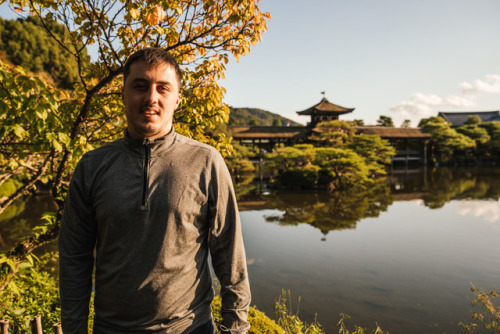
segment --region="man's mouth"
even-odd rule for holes
[[[159,114],[157,110],[151,109],[142,109],[142,113],[146,116],[150,116],[157,115]]]

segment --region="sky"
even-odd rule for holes
[[[355,109],[351,114],[340,116],[344,120],[361,119],[368,125],[375,124],[380,115],[391,116],[397,127],[406,119],[411,120],[411,126],[417,126],[420,119],[436,115],[440,111],[481,111],[500,110],[500,0],[344,0],[260,0],[259,8],[272,14],[267,33],[263,35],[263,40],[238,62],[231,61],[222,84],[227,90],[225,102],[233,107],[254,107],[276,113],[304,124],[310,119],[306,116],[299,116],[295,113],[314,105],[322,99],[322,90],[329,102]]]
[[[221,82],[227,91],[224,102],[234,107],[254,107],[276,113],[304,124],[310,120],[307,116],[298,116],[296,112],[310,107],[320,102],[323,92],[329,101],[344,107],[356,109],[351,113],[340,117],[345,120],[362,119],[367,125],[375,124],[380,115],[391,117],[397,127],[406,119],[411,120],[411,126],[417,126],[420,119],[436,115],[440,111],[483,111],[500,110],[500,0],[307,0],[260,0],[259,7],[271,14],[267,32],[256,46],[238,62],[232,60],[228,65],[225,79]],[[5,16],[4,3],[0,15]]]

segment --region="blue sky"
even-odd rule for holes
[[[500,104],[500,0],[315,0],[260,0],[260,10],[270,12],[272,17],[262,42],[256,45],[247,56],[241,58],[240,62],[230,61],[223,84],[227,91],[225,102],[234,107],[255,107],[277,113],[305,124],[309,118],[295,114],[319,102],[324,90],[329,101],[355,110],[341,119],[363,119],[366,124],[375,124],[380,115],[391,116],[398,127],[407,118],[415,127],[421,118],[437,115],[438,111],[500,110]],[[6,16],[5,4],[0,7],[2,16]]]
[[[304,123],[308,121],[307,117],[295,115],[297,111],[310,107],[322,99],[321,91],[325,91],[329,101],[356,110],[342,119],[363,119],[366,124],[375,124],[380,115],[391,116],[398,127],[404,119],[412,119],[412,126],[416,126],[421,118],[435,115],[441,111],[500,110],[500,32],[500,0],[422,0],[418,1],[400,0],[355,0],[343,1],[311,0],[307,1],[285,0],[260,0],[260,9],[271,13],[271,20],[262,41],[237,63],[233,61],[229,65],[223,85],[227,90],[225,102],[234,107],[255,107],[274,112]]]

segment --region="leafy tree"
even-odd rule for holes
[[[353,127],[355,123],[350,121],[332,120],[334,121],[321,122],[317,124],[316,129],[319,133],[310,137],[310,139],[317,141],[321,145],[327,145],[339,147],[343,147],[348,143],[352,141],[352,139],[355,134],[355,130]]]
[[[482,122],[481,118],[477,115],[472,115],[468,117],[468,118],[464,123],[464,125],[471,125],[480,124]]]
[[[386,174],[383,166],[391,162],[391,158],[395,155],[395,150],[387,140],[382,140],[379,136],[371,135],[356,134],[355,122],[335,120],[333,121],[323,122],[318,124],[317,128],[320,132],[316,135],[310,137],[319,142],[321,146],[333,146],[339,148],[351,149],[358,154],[365,158],[366,163],[370,164],[370,168],[374,174]]]
[[[373,177],[386,174],[384,166],[389,163],[396,150],[386,140],[382,140],[379,136],[356,134],[354,122],[334,120],[319,123],[316,128],[317,133],[310,137],[318,147],[308,144],[297,145],[290,147],[280,148],[268,156],[267,168],[278,174],[278,182],[281,186],[288,187],[309,188],[317,186],[332,189],[341,189],[354,185],[365,186],[372,183]]]
[[[321,184],[326,184],[330,190],[339,189],[346,189],[347,187],[358,186],[362,187],[372,183],[373,181],[370,167],[369,166],[364,158],[355,152],[349,149],[325,148],[317,148],[314,163],[321,167],[318,183]]]
[[[423,132],[430,133],[432,136],[431,144],[433,153],[437,158],[439,162],[447,163],[464,159],[470,154],[471,150],[475,149],[476,145],[475,141],[451,128],[450,124],[440,117],[431,117],[426,119],[422,119],[419,124],[419,126]]]
[[[275,126],[282,126],[282,121],[279,119],[273,119],[272,125]]]
[[[381,115],[377,121],[377,126],[392,127],[394,127],[394,124],[392,118],[388,116]]]
[[[479,127],[486,129],[486,130],[488,134],[491,138],[491,140],[500,140],[500,123],[499,121],[496,121],[492,122],[486,122],[478,124]]]
[[[406,120],[405,119],[401,125],[401,128],[410,128],[411,126],[411,120],[407,119]]]
[[[360,119],[356,119],[354,120],[353,121],[353,125],[356,126],[364,126],[365,124],[364,125],[364,120]]]
[[[456,128],[456,131],[476,141],[476,145],[481,145],[487,143],[491,138],[486,129],[483,128],[478,126],[476,122],[471,124],[467,124]]]
[[[484,122],[477,125],[478,127],[486,130],[490,138],[491,139],[482,146],[485,157],[490,159],[496,161],[500,160],[500,122],[495,121],[493,122]]]
[[[232,143],[235,150],[235,153],[225,158],[225,160],[229,170],[230,170],[232,175],[238,179],[244,174],[247,174],[255,171],[255,167],[250,160],[248,160],[249,157],[256,154],[249,147],[236,143]]]
[[[324,147],[314,147],[308,144],[304,144],[291,147],[280,148],[266,156],[267,161],[266,166],[278,174],[278,184],[283,187],[301,188],[324,187],[331,190],[338,189],[344,189],[351,186],[358,186],[362,187],[372,183],[375,170],[371,164],[367,163],[365,158],[348,148]]]
[[[250,51],[250,47],[259,41],[270,15],[260,11],[256,0],[140,1],[76,1],[36,0],[28,2],[24,0],[9,0],[10,5],[23,8],[38,21],[46,32],[66,54],[70,54],[78,66],[79,77],[71,93],[61,92],[23,70],[10,68],[2,64],[0,68],[0,146],[1,180],[14,178],[23,183],[16,193],[0,202],[0,208],[4,209],[23,194],[33,191],[38,183],[45,182],[58,202],[58,214],[46,216],[47,225],[39,229],[35,235],[24,241],[8,254],[16,266],[0,277],[0,283],[5,284],[21,260],[35,248],[57,236],[64,197],[64,185],[68,179],[76,162],[84,152],[121,135],[125,123],[120,95],[121,76],[126,58],[135,50],[145,47],[160,47],[174,55],[183,69],[183,86],[181,104],[175,114],[175,127],[178,132],[214,146],[226,155],[232,151],[227,137],[222,134],[215,138],[208,136],[208,131],[228,119],[228,107],[222,102],[225,90],[217,81],[224,77],[225,66],[232,54],[237,60]],[[97,50],[97,59],[88,67],[86,49],[93,45]],[[60,25],[64,26],[64,35],[58,34]]]
[[[275,170],[279,172],[304,167],[311,164],[314,157],[314,149],[312,145],[308,144],[302,144],[289,147],[278,148],[276,151],[266,155],[269,160],[267,167]]]
[[[368,164],[372,174],[376,175],[385,174],[384,165],[390,164],[395,153],[395,148],[391,146],[388,141],[376,135],[354,135],[352,141],[352,142],[348,144],[348,147],[360,155],[365,158],[367,164]]]

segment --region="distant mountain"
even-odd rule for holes
[[[303,126],[302,124],[295,122],[280,115],[271,112],[256,108],[241,108],[229,107],[230,109],[229,121],[228,125],[248,125],[271,126],[273,125],[278,126],[287,126],[288,124],[291,126]]]

